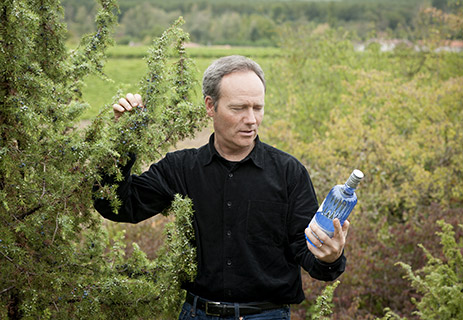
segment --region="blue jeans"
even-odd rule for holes
[[[290,308],[288,307],[279,308],[279,309],[268,310],[261,313],[252,315],[248,315],[240,317],[238,315],[229,317],[222,317],[212,316],[206,315],[205,311],[199,309],[193,310],[193,306],[189,303],[185,302],[179,316],[179,320],[236,320],[240,319],[247,320],[290,320]]]

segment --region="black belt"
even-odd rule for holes
[[[207,300],[196,296],[188,292],[186,298],[186,302],[194,306],[195,297],[197,297],[196,308],[202,310],[208,315],[220,317],[235,316],[235,303],[217,302]],[[248,315],[257,314],[267,310],[277,309],[289,306],[288,305],[282,304],[276,304],[268,302],[254,302],[252,303],[242,303],[238,304],[239,315]]]

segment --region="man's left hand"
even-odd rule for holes
[[[306,241],[308,248],[315,256],[319,260],[326,263],[331,263],[336,261],[342,254],[344,248],[349,227],[349,221],[346,220],[342,227],[338,218],[333,220],[334,230],[333,238],[331,238],[314,223],[311,223],[308,228],[305,229],[305,233],[310,240],[315,246]]]

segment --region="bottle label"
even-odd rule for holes
[[[334,235],[334,230],[333,221],[336,217],[340,220],[341,226],[349,215],[356,203],[356,198],[341,198],[338,194],[334,192],[330,192],[321,205],[317,211],[315,216],[313,219],[322,230],[331,237]]]
[[[347,201],[339,198],[330,198],[326,206],[325,205],[326,199],[325,199],[320,207],[317,212],[320,212],[321,214],[329,219],[333,220],[336,218],[340,219],[345,210],[347,205]]]

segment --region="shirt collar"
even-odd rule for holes
[[[219,154],[214,145],[214,132],[209,139],[209,143],[200,148],[198,155],[198,159],[203,166],[205,166],[211,163],[214,157],[219,159],[223,157]],[[263,168],[264,166],[264,149],[263,145],[258,136],[257,136],[255,140],[255,145],[253,149],[247,157],[241,161],[241,163],[245,162],[249,160],[253,162],[256,167]]]

